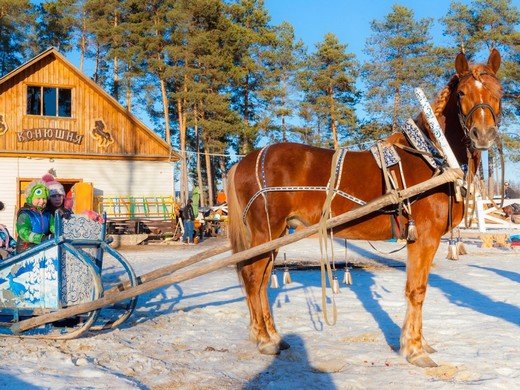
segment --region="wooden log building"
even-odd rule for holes
[[[12,233],[17,210],[24,200],[23,190],[28,183],[41,177],[51,169],[57,178],[67,190],[77,183],[91,183],[90,201],[93,205],[94,197],[141,197],[151,196],[170,197],[174,196],[173,164],[180,156],[162,139],[152,131],[87,76],[80,71],[54,48],[50,48],[0,79],[0,172],[1,178],[0,199],[5,205],[5,210],[0,211],[0,223],[7,225]]]

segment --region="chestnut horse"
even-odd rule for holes
[[[234,253],[285,235],[287,226],[309,225],[318,223],[327,192],[316,189],[326,187],[330,176],[334,151],[293,143],[279,143],[249,154],[230,170],[228,180],[229,234]],[[498,135],[498,124],[500,116],[502,89],[496,76],[501,60],[499,52],[493,48],[486,64],[470,65],[462,52],[455,59],[456,73],[439,95],[433,106],[434,112],[459,163],[469,166],[468,176],[474,174],[479,164],[481,151],[490,148]],[[463,217],[463,203],[454,200],[454,185],[449,183],[425,192],[412,201],[411,210],[417,229],[417,240],[407,243],[407,278],[405,291],[407,310],[400,338],[401,353],[410,363],[423,367],[437,366],[427,353],[435,351],[422,340],[422,310],[431,264],[443,235],[459,224]],[[271,313],[266,290],[277,251],[253,258],[238,265],[237,270],[243,283],[250,314],[250,338],[255,341],[260,352],[266,354],[276,354],[290,346],[278,335]],[[339,189],[353,197],[367,202],[385,194],[385,189],[382,171],[369,151],[348,151],[345,155],[339,181]],[[333,229],[335,237],[363,240],[387,240],[393,236],[392,218],[381,210]],[[401,133],[395,133],[386,138],[387,143],[402,146],[396,148],[401,160],[406,184],[410,186],[426,181],[434,176],[434,170],[421,155],[410,150],[411,145]],[[359,206],[348,198],[336,196],[331,202],[332,215],[338,215]],[[416,120],[417,125],[431,140],[433,135],[422,113]],[[410,219],[405,215],[396,215],[398,226],[406,226]],[[295,186],[315,188],[308,191],[294,191],[282,188]],[[259,189],[267,187],[280,189],[258,195]]]

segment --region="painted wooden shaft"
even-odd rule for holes
[[[414,90],[422,109],[429,124],[432,130],[433,134],[439,142],[440,146],[450,168],[460,169],[460,166],[439,124],[431,106],[428,101],[424,93],[421,88],[415,88]]]
[[[300,240],[318,232],[320,224],[316,224],[296,232],[237,253],[225,258],[184,272],[167,275],[117,293],[106,295],[102,298],[91,302],[80,304],[51,313],[21,321],[11,326],[12,333],[18,333],[52,322],[108,306],[120,301],[146,293],[165,286],[191,279],[246,260]],[[376,211],[384,207],[397,203],[401,200],[420,194],[430,189],[446,183],[456,181],[463,173],[459,170],[448,169],[442,174],[427,181],[410,187],[399,192],[393,191],[371,201],[364,205],[330,219],[326,223],[327,229],[339,226]]]
[[[172,273],[178,270],[189,266],[209,258],[231,250],[231,244],[226,244],[226,245],[196,254],[190,257],[164,267],[162,267],[137,277],[137,283],[142,284],[158,278]],[[114,294],[114,293],[128,289],[131,285],[130,281],[127,281],[116,286],[105,292],[105,295]]]

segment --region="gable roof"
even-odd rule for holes
[[[132,121],[139,125],[146,133],[163,147],[169,153],[171,162],[180,160],[180,153],[176,151],[160,137],[140,120],[124,107],[115,99],[89,77],[77,68],[64,56],[54,47],[51,47],[37,55],[22,65],[0,78],[0,85],[11,79],[28,68],[41,61],[46,57],[53,56],[57,59],[62,62],[79,78],[110,102],[113,107],[128,117]]]

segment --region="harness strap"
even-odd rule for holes
[[[267,149],[268,149],[270,145],[263,147],[257,157],[256,164],[256,177],[258,185],[259,185],[260,191],[267,186],[267,182],[265,170],[265,162],[267,153]],[[272,239],[272,234],[269,215],[267,197],[264,192],[260,192],[264,200],[264,209],[266,214],[267,224],[269,236],[269,241],[273,240]],[[274,261],[273,251],[271,251],[271,259]],[[260,160],[261,162],[261,167],[260,172],[258,169]],[[259,174],[261,175],[262,183],[260,180]]]
[[[381,168],[384,178],[386,190],[386,194],[387,193],[392,189],[391,187],[388,170],[385,159],[384,154],[382,143],[382,142],[379,141],[376,143],[379,154]]]
[[[261,195],[268,192],[282,192],[305,191],[327,191],[331,190],[338,195],[342,196],[342,197],[360,205],[365,205],[366,202],[355,197],[343,191],[336,188],[331,188],[328,186],[281,186],[277,187],[267,187],[259,189],[250,199],[248,203],[244,209],[242,217],[245,224],[248,211],[255,200]]]

